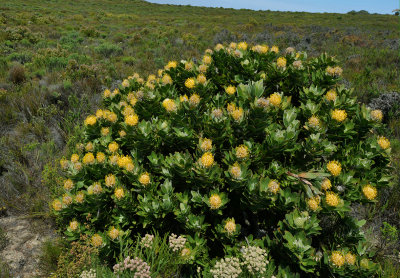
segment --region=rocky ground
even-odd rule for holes
[[[36,222],[28,218],[13,216],[8,216],[0,218],[0,227],[5,233],[3,248],[0,252],[0,259],[9,267],[11,276],[15,278],[22,278],[41,277],[39,265],[42,244],[49,239],[55,237],[55,233],[48,224],[42,223],[39,228]],[[46,229],[42,227],[46,225]]]

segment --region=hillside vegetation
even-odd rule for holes
[[[169,61],[193,58],[201,59],[205,49],[212,48],[218,43],[229,43],[233,41],[246,41],[254,44],[263,43],[284,48],[291,46],[300,51],[306,51],[309,57],[319,56],[323,51],[335,57],[343,69],[343,78],[340,82],[347,88],[353,88],[360,101],[366,103],[383,93],[400,91],[399,18],[395,16],[358,13],[342,14],[326,14],[239,10],[150,4],[144,1],[113,0],[32,0],[28,1],[2,0],[0,7],[0,120],[0,206],[13,213],[27,213],[33,216],[48,217],[48,201],[60,194],[59,159],[63,156],[70,157],[73,149],[83,136],[81,122],[100,105],[102,91],[106,88],[115,88],[122,80],[136,72],[143,76],[154,74]],[[384,222],[396,230],[398,223],[398,182],[396,178],[393,188],[382,193],[379,208],[361,212],[374,220],[370,230],[379,238]],[[400,122],[392,110],[384,120],[391,128],[387,137],[400,138]],[[398,173],[400,143],[395,138],[392,142],[393,154],[392,164],[394,176]],[[398,246],[388,239],[380,244],[379,252],[394,257]]]

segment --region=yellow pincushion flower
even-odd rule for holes
[[[200,103],[200,98],[198,94],[194,94],[190,96],[189,101],[190,106],[195,107]]]
[[[72,180],[70,179],[68,179],[64,181],[64,189],[68,191],[72,189],[74,186],[74,184]]]
[[[228,95],[232,95],[235,94],[236,90],[236,87],[234,86],[228,86],[225,90],[225,91]]]
[[[229,45],[230,48],[232,49],[236,49],[237,45],[237,43],[233,42],[232,41]]]
[[[166,109],[167,112],[174,112],[178,109],[177,108],[175,101],[168,98],[167,98],[162,102],[162,106]]]
[[[315,211],[319,209],[320,208],[319,206],[320,200],[318,196],[310,198],[307,200],[307,204],[309,208],[313,211]]]
[[[236,230],[236,226],[235,221],[232,217],[232,219],[227,220],[224,227],[225,231],[229,234],[233,234]]]
[[[272,46],[270,50],[271,52],[275,52],[277,54],[279,52],[279,48],[278,47],[274,45],[275,46]]]
[[[120,130],[119,133],[119,134],[122,139],[125,135],[126,137],[126,132],[124,130]]]
[[[320,121],[318,117],[314,116],[313,116],[309,118],[308,121],[309,126],[313,128],[318,128],[320,125]]]
[[[52,206],[55,211],[60,211],[62,208],[62,202],[59,200],[57,199],[52,202]]]
[[[221,206],[222,202],[221,197],[217,194],[212,194],[210,198],[209,197],[210,208],[213,209],[217,209]]]
[[[240,165],[237,162],[230,168],[230,172],[232,176],[236,179],[239,179],[241,175],[241,169]]]
[[[334,160],[335,161],[329,161],[327,165],[327,170],[335,177],[340,175],[342,169],[341,165],[338,161]]]
[[[230,103],[227,105],[227,109],[228,113],[232,113],[236,108],[236,105],[234,103]]]
[[[207,65],[211,64],[212,60],[211,56],[209,55],[205,55],[202,60],[203,63]]]
[[[116,190],[115,188],[114,195],[118,200],[122,199],[125,195],[124,190],[123,188],[117,188]]]
[[[141,175],[139,178],[139,182],[143,185],[148,185],[150,182],[150,177],[149,173],[146,172],[142,174]]]
[[[247,50],[248,46],[247,42],[243,42],[245,41],[241,42],[237,45],[237,47],[239,50],[243,50],[243,51]]]
[[[77,162],[75,163],[74,164],[74,169],[77,169],[75,170],[80,171],[82,168],[82,163],[78,162]]]
[[[212,153],[208,152],[207,152],[203,154],[200,160],[201,165],[204,167],[208,168],[212,166],[214,162],[214,157]]]
[[[193,63],[191,62],[186,62],[185,65],[185,70],[190,71],[193,69]]]
[[[114,226],[109,230],[108,234],[111,239],[114,240],[117,238],[118,238],[118,237],[120,233],[118,229],[117,230]]]
[[[157,73],[159,77],[161,77],[164,71],[163,69],[158,69]]]
[[[322,189],[326,191],[327,190],[329,190],[332,186],[331,181],[329,179],[325,178],[322,183],[321,186]]]
[[[67,194],[63,195],[62,199],[62,203],[68,206],[69,205],[73,202],[73,200],[71,196]]]
[[[214,49],[217,51],[222,50],[220,49],[224,49],[224,46],[222,44],[218,43],[215,47]]]
[[[277,60],[277,66],[282,69],[286,67],[287,60],[285,60],[287,59],[283,57],[279,57]]]
[[[78,156],[75,152],[72,156],[71,154],[71,162],[74,163],[78,162],[79,160],[79,154]]]
[[[180,96],[180,102],[187,102],[189,100],[186,94],[182,96]]]
[[[94,184],[93,182],[92,188],[93,194],[99,194],[103,192],[103,189],[100,183],[99,182],[95,182]]]
[[[377,141],[379,145],[382,149],[386,149],[390,148],[390,141],[386,138],[383,136],[379,136],[378,139],[378,141]]]
[[[115,142],[111,142],[108,146],[108,149],[109,151],[114,153],[115,152],[119,149],[119,145]]]
[[[343,266],[345,262],[345,258],[342,253],[338,251],[334,251],[331,256],[330,259],[333,264],[337,267],[339,267]]]
[[[188,248],[183,248],[181,251],[181,256],[183,257],[187,257],[191,254],[191,250]]]
[[[165,70],[168,70],[172,68],[176,68],[177,66],[177,62],[175,61],[169,61],[167,65],[165,66]]]
[[[107,136],[108,135],[110,130],[109,129],[108,127],[103,127],[101,130],[101,135],[103,136]]]
[[[126,80],[123,80],[122,85],[124,88],[128,87],[130,84],[128,79],[124,79]]]
[[[105,98],[106,98],[110,97],[111,93],[112,92],[108,89],[106,89],[105,91],[104,89],[103,96]]]
[[[268,99],[270,103],[276,107],[279,107],[281,103],[282,99],[282,98],[278,93],[274,93],[270,95]]]
[[[75,201],[78,203],[83,203],[85,196],[85,195],[81,190],[80,193],[79,191],[75,197]]]
[[[111,112],[107,113],[107,120],[113,123],[115,123],[117,120],[118,119],[117,114],[114,113],[114,112]]]
[[[365,186],[362,189],[364,195],[368,200],[372,200],[376,198],[377,194],[377,189],[369,184]]]
[[[371,111],[371,118],[375,121],[382,121],[383,117],[383,114],[381,110],[375,110]]]
[[[198,68],[199,72],[203,73],[207,72],[208,66],[204,64],[200,64]]]
[[[203,138],[201,141],[201,145],[200,146],[201,150],[207,152],[205,151],[210,151],[212,148],[212,140],[207,138]]]
[[[193,78],[188,78],[185,82],[185,87],[191,89],[193,89],[195,86],[195,79]]]
[[[217,109],[212,110],[212,116],[219,119],[220,118],[223,116],[223,111],[221,109],[217,108]]]
[[[238,122],[242,120],[244,112],[242,108],[240,107],[238,108],[233,110],[231,114],[234,119],[234,120]]]
[[[325,197],[326,204],[330,206],[335,207],[339,204],[340,199],[336,193],[330,191],[326,193],[326,199]]]
[[[348,252],[345,256],[346,263],[350,265],[354,265],[356,261],[356,256],[350,252]]]
[[[73,222],[72,220],[69,224],[69,228],[73,231],[75,231],[78,227],[78,223],[75,219]]]
[[[162,81],[163,85],[172,84],[172,79],[170,75],[166,74],[164,74],[162,78]]]
[[[68,161],[67,160],[63,158],[63,159],[60,160],[60,165],[62,169],[66,169],[68,166]]]
[[[84,122],[85,125],[92,125],[96,124],[97,120],[96,116],[91,115],[87,117]]]
[[[199,74],[197,77],[197,81],[199,84],[203,84],[204,85],[207,81],[207,79],[205,75],[203,74]]]
[[[105,160],[105,154],[102,152],[98,152],[96,155],[96,159],[98,163],[103,163]]]
[[[246,158],[249,154],[248,147],[242,144],[243,145],[241,145],[237,147],[236,148],[236,157],[240,159],[242,159]]]
[[[336,109],[332,111],[332,119],[333,119],[339,122],[343,122],[347,117],[347,114],[345,110]]]
[[[87,165],[90,164],[94,163],[95,159],[94,155],[92,154],[94,153],[88,152],[90,153],[86,153],[82,160],[83,163]]]
[[[120,93],[118,88],[114,89],[114,90],[111,94],[111,96],[112,98],[119,94]]]
[[[134,115],[129,115],[125,117],[125,121],[124,121],[127,125],[132,126],[134,126],[138,124],[138,115],[136,114],[132,114]]]
[[[88,142],[85,147],[85,150],[88,151],[92,151],[93,149],[93,143],[92,142]]]
[[[126,106],[123,111],[122,113],[124,116],[133,115],[135,114],[134,109],[130,106]]]
[[[91,239],[91,244],[95,247],[99,247],[103,244],[103,240],[101,236],[98,234],[94,234]]]
[[[295,60],[292,64],[295,69],[301,69],[302,67],[302,61],[298,60],[296,62]]]
[[[279,182],[278,182],[275,180],[270,180],[270,182],[268,184],[268,188],[271,192],[275,194],[280,190],[280,186]]]
[[[337,95],[335,91],[336,90],[330,90],[326,93],[325,98],[329,101],[335,101],[337,97]]]
[[[115,175],[111,174],[107,174],[109,175],[105,176],[105,185],[108,187],[114,187],[116,183],[116,179]]]

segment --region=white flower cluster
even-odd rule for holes
[[[176,237],[178,236],[172,233],[169,237],[169,245],[171,249],[175,252],[180,250],[183,248],[184,248],[186,242],[186,238],[182,236]]]
[[[95,278],[97,277],[95,269],[89,269],[91,270],[87,271],[86,270],[81,273],[79,277],[82,278]]]
[[[266,267],[269,262],[267,259],[267,252],[263,249],[257,246],[250,246],[248,247],[242,247],[242,250],[243,264],[247,269],[250,274],[256,274],[260,273],[261,274],[265,272],[266,271]]]
[[[141,246],[147,248],[151,248],[153,243],[154,236],[149,234],[146,234],[143,238],[142,236],[141,242]]]
[[[238,258],[234,257],[230,257],[232,258],[224,258],[217,262],[216,263],[215,265],[210,271],[213,276],[213,278],[235,278],[239,276],[242,273],[241,264]]]
[[[132,272],[134,272],[133,278],[149,278],[151,277],[150,266],[145,262],[141,259],[137,257],[134,258],[136,259],[131,259],[129,255],[124,261],[119,263],[113,266],[114,272],[114,273],[123,272],[126,270],[128,270]]]

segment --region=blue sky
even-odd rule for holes
[[[198,6],[216,7],[235,8],[237,9],[244,8],[256,10],[293,11],[320,12],[345,13],[352,10],[366,10],[371,13],[379,13],[388,14],[392,13],[392,10],[399,8],[399,0],[280,0],[282,1],[276,0],[148,0],[149,2],[167,4],[176,4]]]

